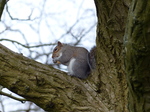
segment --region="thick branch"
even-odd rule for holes
[[[33,60],[27,58],[19,54],[13,52],[8,49],[2,45],[0,45],[0,85],[1,85],[7,88],[17,94],[27,99],[28,100],[33,102],[44,109],[44,110],[57,112],[58,111],[62,111],[66,112],[71,111],[76,111],[80,112],[80,110],[91,111],[95,112],[98,111],[98,112],[102,109],[108,111],[104,104],[102,104],[99,98],[99,96],[93,88],[94,88],[94,84],[91,83],[87,80],[81,80],[77,78],[66,75],[66,73],[60,71],[55,69],[50,66],[46,65],[44,65]]]
[[[129,14],[128,18],[128,22],[126,31],[125,35],[126,55],[125,63],[126,61],[126,68],[127,78],[129,86],[129,110],[132,112],[149,112],[150,110],[150,36],[149,38],[150,32],[150,2],[147,0],[133,0],[132,3]]]

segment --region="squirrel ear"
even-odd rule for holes
[[[63,46],[63,45],[59,40],[57,44],[57,45],[61,47]]]

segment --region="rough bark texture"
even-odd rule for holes
[[[0,48],[0,84],[14,92],[22,96],[28,100],[33,102],[44,109],[49,111],[56,112],[66,112],[70,111],[77,112],[83,111],[88,112],[127,112],[127,86],[125,76],[122,52],[123,46],[123,37],[125,29],[125,22],[127,17],[128,7],[128,3],[124,3],[123,1],[109,1],[95,0],[96,5],[97,9],[98,22],[97,37],[97,68],[86,80],[82,80],[68,76],[65,73],[48,66],[39,63],[24,57],[21,55],[14,53],[1,45]]]
[[[69,76],[65,73],[55,69],[47,65],[42,64],[18,54],[11,51],[2,45],[0,45],[0,85],[5,87],[28,100],[33,102],[45,110],[52,112],[110,112],[138,112],[148,112],[150,106],[149,101],[150,103],[150,63],[150,40],[148,37],[150,30],[149,23],[150,25],[150,6],[148,1],[140,0],[139,1],[135,0],[132,3],[129,15],[128,14],[129,5],[130,1],[116,0],[95,0],[97,11],[98,22],[97,31],[97,55],[96,57],[97,67],[89,77],[85,80],[81,80],[77,78]],[[126,49],[127,49],[126,54],[124,54],[123,40],[125,32]],[[126,56],[125,60],[126,64],[126,68],[127,80],[126,79],[124,63],[124,55]],[[128,27],[127,25],[126,34],[125,31],[125,27],[127,20],[128,16]],[[128,95],[128,86],[129,88],[129,98]]]
[[[127,77],[129,88],[129,99],[128,97],[129,104],[129,108],[130,112],[150,112],[150,1],[146,0],[133,0],[132,3],[129,13],[128,18],[128,22],[126,31],[125,35],[126,53],[126,59],[125,57],[126,67]]]
[[[94,84],[94,81],[85,80],[81,80],[77,78],[69,76],[65,73],[55,69],[47,65],[44,65],[33,60],[29,59],[25,57],[20,54],[15,53],[11,51],[5,47],[1,45],[0,46],[0,85],[1,85],[7,88],[17,94],[21,96],[22,96],[28,100],[33,102],[45,110],[53,112],[70,112],[68,111],[78,112],[83,111],[88,112],[95,112],[108,111],[107,107],[102,103],[98,93]],[[89,79],[91,78],[90,76]]]
[[[97,65],[99,77],[101,81],[100,93],[102,97],[102,101],[107,107],[108,111],[103,111],[106,112],[127,112],[127,92],[128,92],[126,79],[124,66],[123,47],[123,38],[125,30],[126,19],[127,19],[129,1],[115,0],[95,0],[95,2],[97,10],[98,21],[97,32],[97,41],[96,39],[97,45]]]

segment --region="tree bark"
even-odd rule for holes
[[[35,61],[27,58],[20,54],[15,53],[11,51],[2,45],[0,43],[0,85],[1,85],[7,88],[13,92],[27,99],[28,100],[33,102],[42,108],[47,111],[56,112],[70,112],[68,111],[78,112],[83,111],[88,112],[99,112],[104,111],[102,110],[108,111],[107,107],[102,103],[97,92],[93,83],[93,81],[85,80],[81,80],[77,78],[69,76],[65,73],[55,69],[47,65],[42,64]]]
[[[0,44],[0,85],[5,87],[17,94],[24,97],[28,100],[33,102],[45,110],[53,112],[112,112],[146,112],[150,111],[149,107],[150,97],[150,71],[149,67],[150,57],[150,40],[148,37],[150,30],[149,24],[150,22],[150,4],[148,1],[136,0],[132,1],[131,8],[129,9],[130,0],[123,1],[115,0],[95,0],[96,7],[97,11],[98,22],[97,31],[97,37],[96,41],[97,45],[97,53],[96,57],[97,67],[90,75],[86,80],[81,80],[77,78],[69,76],[64,72],[55,69],[50,66],[39,63],[33,60],[27,58],[20,54],[15,53]],[[124,53],[123,38],[125,33],[125,42],[126,50],[125,55]],[[128,22],[127,27],[125,32],[125,26],[128,18]],[[125,70],[124,62],[125,61],[126,68]],[[128,9],[130,14],[128,16]]]
[[[22,55],[14,53],[1,45],[0,48],[0,84],[19,95],[22,96],[28,100],[33,102],[45,110],[55,112],[66,112],[70,111],[77,112],[83,111],[88,112],[127,112],[127,84],[126,80],[122,53],[123,47],[123,37],[125,29],[125,22],[127,17],[128,7],[128,3],[124,3],[123,1],[107,1],[95,0],[95,2],[97,9],[98,22],[97,33],[97,68],[86,80],[82,80],[69,76],[65,73],[55,69],[49,66],[45,65],[39,63],[24,57]]]
[[[150,112],[150,1],[146,0],[133,0],[132,3],[129,13],[128,18],[128,22],[126,31],[125,36],[126,53],[125,56],[127,78],[129,87],[129,95],[128,99],[129,103],[129,108],[130,112]]]
[[[127,95],[128,91],[126,78],[125,73],[124,63],[123,48],[124,50],[123,43],[123,39],[127,17],[129,6],[130,1],[114,0],[95,0],[96,7],[97,11],[98,22],[97,31],[97,41],[96,39],[97,45],[97,64],[98,72],[101,84],[100,91],[101,91],[102,101],[106,106],[107,104],[108,111],[106,112],[128,112],[127,105],[128,104],[127,99]]]

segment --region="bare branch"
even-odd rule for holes
[[[32,21],[38,19],[38,17],[37,17],[33,19],[31,19],[31,16],[33,12],[33,10],[32,10],[27,19],[14,18],[9,11],[8,5],[6,3],[6,10],[9,16],[12,20],[23,21]]]
[[[23,103],[26,101],[27,101],[27,100],[23,98],[19,98],[12,95],[4,92],[2,91],[0,91],[0,95],[3,95],[11,98],[15,100],[19,101]]]
[[[2,12],[3,14],[4,7],[6,3],[6,0],[0,0],[0,19],[1,21]]]
[[[17,43],[19,45],[23,46],[25,48],[29,48],[27,49],[38,47],[45,46],[56,45],[54,44],[43,44],[31,46],[29,46],[22,44],[21,43],[14,40],[6,39],[0,39],[0,41],[8,41],[13,43]]]
[[[2,111],[3,112],[5,112],[3,101],[1,100],[1,96],[0,98],[0,103]]]

